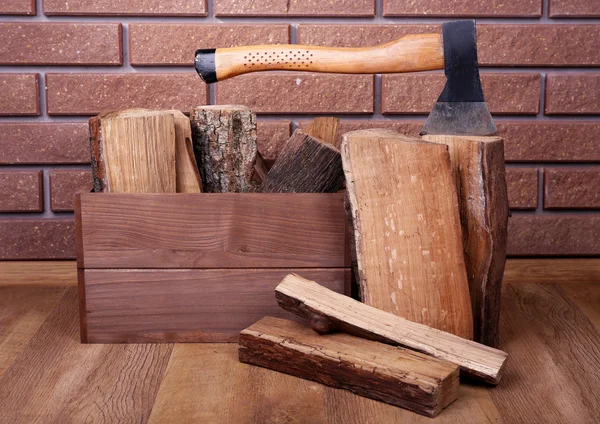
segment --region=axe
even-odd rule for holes
[[[442,24],[442,34],[409,35],[379,46],[363,48],[340,48],[300,45],[263,45],[197,50],[195,56],[195,68],[205,83],[213,83],[247,73],[272,70],[283,70],[359,74],[412,72],[444,69],[447,80],[445,87],[422,129],[421,134],[458,135],[482,136],[495,134],[497,130],[485,102],[480,80],[477,58],[475,21],[458,21]]]

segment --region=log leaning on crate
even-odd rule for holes
[[[397,315],[472,340],[473,325],[468,283],[464,261],[458,203],[447,146],[404,136],[388,130],[362,130],[344,134],[342,145],[342,156],[352,220],[361,297],[364,303]]]
[[[344,334],[320,336],[307,327],[288,320],[265,317],[240,333],[239,344],[239,357],[240,361],[315,381],[337,388],[349,390],[357,394],[405,408],[425,416],[434,417],[458,397],[459,379],[457,365],[405,349],[393,347]]]
[[[202,190],[202,181],[198,169],[193,149],[190,119],[178,110],[170,110],[174,118],[176,141],[176,191],[179,193],[200,193]]]
[[[233,192],[239,193],[246,192],[254,192],[262,181],[261,175],[265,172],[266,168],[261,157],[258,153],[257,146],[256,116],[250,109],[244,106],[230,105],[221,105],[217,106],[203,106],[195,108],[191,113],[191,119],[194,149],[203,184],[203,191],[210,193]]]
[[[304,318],[313,329],[320,333],[339,331],[367,339],[412,349],[455,364],[460,366],[461,372],[471,378],[495,385],[500,381],[508,355],[502,351],[405,319],[357,301],[347,296],[338,294],[315,282],[291,273],[275,289],[276,299],[282,308]]]
[[[121,111],[104,113],[90,119],[89,123],[92,158],[92,168],[94,180],[94,191],[99,192],[126,193],[176,193],[175,126],[173,114],[168,111],[153,111],[142,109],[130,109]]]
[[[344,179],[340,151],[332,145],[312,137],[298,128],[282,149],[261,186],[261,192],[278,193],[335,193],[342,187]]]
[[[496,348],[499,341],[499,325],[501,290],[507,247],[507,224],[509,211],[505,172],[503,139],[495,137],[424,135],[423,139],[448,145],[454,173],[455,183],[458,189],[465,261],[469,283],[474,323],[474,340]]]

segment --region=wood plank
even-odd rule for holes
[[[417,322],[470,339],[473,335],[473,323],[468,283],[464,259],[458,202],[447,146],[403,136],[389,130],[364,130],[345,133],[342,143],[342,157],[353,224],[356,256],[362,301],[372,306]]]
[[[77,285],[76,265],[75,261],[0,261],[0,286],[56,286]]]
[[[234,344],[177,344],[174,350],[150,418],[150,423],[250,423],[325,423],[323,391],[329,389],[323,385],[261,368],[243,364],[238,361],[238,346]]]
[[[144,345],[81,345],[78,340],[77,288],[69,288],[64,296],[27,346],[0,379],[0,422],[20,422],[37,423],[60,422],[145,422],[149,416],[173,346],[168,344]]]
[[[434,417],[457,398],[459,385],[458,366],[408,349],[397,348],[341,333],[330,335],[319,336],[308,327],[292,321],[270,317],[266,317],[240,332],[239,349],[240,361],[319,382],[332,387],[349,390],[360,395],[398,406],[429,417]]]
[[[175,127],[173,114],[168,111],[156,111],[138,108],[104,113],[90,119],[89,127],[90,131],[92,159],[92,169],[94,177],[94,188],[96,192],[129,193],[176,193],[175,142]]]
[[[600,329],[600,279],[594,283],[566,284],[561,284],[560,287],[567,295],[571,301],[575,303],[588,318],[596,327],[598,329]]]
[[[191,125],[188,117],[178,110],[172,110],[168,111],[173,114],[175,130],[175,153],[176,175],[176,193],[198,193],[202,192],[202,182],[196,161],[192,141]]]
[[[275,296],[281,307],[307,320],[311,327],[321,333],[340,331],[368,339],[413,349],[459,365],[463,373],[473,378],[494,384],[500,381],[507,357],[505,352],[417,323],[405,319],[357,301],[349,297],[331,291],[315,282],[291,273],[275,288]]]
[[[292,318],[290,314],[278,307],[273,291],[276,285],[289,273],[290,269],[241,269],[220,270],[216,269],[194,270],[187,269],[173,270],[129,270],[85,270],[85,286],[87,333],[87,341],[93,343],[156,342],[236,342],[240,331],[265,316],[269,315]],[[347,269],[304,269],[304,273],[323,282],[326,286],[337,292],[343,292]]]
[[[496,348],[499,340],[498,336],[502,279],[506,260],[507,240],[507,226],[509,211],[504,159],[504,140],[499,137],[454,136],[450,135],[423,135],[424,140],[448,145],[458,196],[462,229],[462,236],[466,267],[469,284],[474,326],[474,340]]]
[[[65,287],[40,287],[18,286],[0,286],[0,375],[1,377],[23,350],[29,341],[35,334],[46,318],[62,297],[66,289]]]
[[[92,194],[81,194],[81,224],[85,268],[266,268],[289,267],[345,267],[345,218],[342,194],[160,194]]]
[[[509,361],[502,384],[489,393],[506,422],[537,422],[596,423],[600,406],[600,393],[597,389],[597,383],[600,379],[600,332],[565,294],[558,286],[547,284],[504,284],[502,304],[510,311],[501,316],[500,346],[507,350],[514,360]]]
[[[513,258],[508,259],[504,274],[504,282],[514,284],[541,283],[555,283],[566,284],[589,283],[600,283],[600,258]]]

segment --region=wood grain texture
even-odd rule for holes
[[[321,333],[340,331],[367,339],[412,349],[459,365],[462,373],[472,378],[494,384],[499,384],[508,354],[499,350],[420,324],[405,319],[357,301],[347,296],[337,294],[315,282],[291,273],[274,289],[277,301],[281,307],[307,320],[310,327]]]
[[[66,288],[60,287],[0,286],[0,378],[23,350],[29,341],[35,334],[46,318],[63,296]]]
[[[332,145],[338,148],[337,144],[338,136],[338,132],[340,121],[338,118],[332,117],[316,117],[310,121],[304,132],[308,135],[321,141]]]
[[[473,324],[468,284],[463,253],[458,202],[447,146],[403,136],[389,130],[364,130],[345,133],[342,143],[342,157],[353,224],[355,247],[362,302],[403,317],[472,340]]]
[[[501,385],[489,393],[506,422],[541,422],[596,423],[600,409],[600,394],[597,389],[597,382],[600,376],[600,332],[556,285],[504,285],[502,305],[508,305],[510,312],[501,316],[500,344],[511,356],[518,359],[509,362]]]
[[[148,418],[171,353],[172,345],[81,345],[77,339],[77,290],[70,287],[62,299],[20,355],[0,379],[0,421],[37,423],[60,422],[145,422]]]
[[[154,111],[143,109],[130,109],[126,110],[104,113],[90,119],[90,133],[92,160],[92,170],[94,178],[94,191],[99,192],[126,193],[176,193],[175,142],[175,127],[173,114],[166,111]]]
[[[176,193],[200,193],[202,190],[202,182],[194,153],[192,141],[191,126],[189,118],[178,110],[170,110],[174,117],[175,133],[175,153],[176,175]]]
[[[85,268],[246,268],[308,267],[313,268],[330,267],[339,268],[345,266],[345,221],[342,194],[185,194],[165,195],[103,194],[81,194],[81,211],[76,213],[76,219],[81,218],[82,245]]]
[[[507,260],[503,279],[505,283],[517,284],[534,283],[554,283],[567,284],[592,283],[600,282],[600,258],[538,258],[534,259],[526,258],[513,258]]]
[[[309,328],[291,321],[270,317],[266,317],[240,332],[239,349],[240,361],[312,380],[337,388],[349,390],[360,395],[402,407],[426,416],[434,417],[457,398],[459,383],[458,366],[414,351],[390,346],[343,334],[319,336]]]
[[[193,143],[196,157],[203,183],[203,191],[208,193],[247,192],[252,192],[256,190],[255,166],[257,159],[257,144],[256,115],[248,107],[235,105],[198,106],[191,113],[191,120],[193,135]]]
[[[460,211],[465,262],[469,284],[474,326],[474,340],[494,347],[498,346],[501,288],[506,258],[507,242],[507,226],[509,210],[504,160],[504,143],[502,138],[494,137],[427,135],[422,138],[429,141],[448,145],[458,196]]]
[[[0,285],[5,286],[54,286],[75,285],[77,281],[75,261],[0,261]]]
[[[560,286],[562,290],[573,303],[577,305],[580,309],[595,326],[596,328],[600,330],[600,278],[593,283],[567,284],[561,284]]]
[[[94,343],[194,342],[236,342],[241,330],[267,315],[290,318],[294,316],[278,308],[273,291],[279,282],[289,273],[290,269],[186,270],[136,270],[85,270],[85,301],[87,342]],[[319,279],[333,291],[343,293],[346,269],[303,269],[310,278]]]
[[[332,145],[312,137],[298,128],[282,149],[262,184],[260,188],[260,192],[271,193],[335,193],[342,187],[344,180],[341,156],[339,150]]]
[[[406,72],[444,69],[444,61],[443,46],[441,34],[421,34],[406,36],[394,41],[374,47],[348,48],[338,48],[302,45],[269,45],[247,46],[217,49],[214,57],[217,79],[221,81],[239,75],[251,72],[274,70],[286,70],[339,73],[366,74]]]

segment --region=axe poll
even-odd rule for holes
[[[497,130],[485,102],[479,74],[477,58],[476,29],[474,21],[458,21],[442,24],[442,34],[408,35],[399,39],[379,46],[359,48],[341,48],[301,45],[263,45],[197,50],[195,56],[195,67],[201,78],[207,83],[213,83],[247,73],[274,70],[282,70],[336,73],[362,74],[416,72],[444,69],[447,80],[445,87],[422,129],[421,134],[467,135],[494,135]]]

